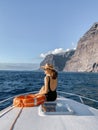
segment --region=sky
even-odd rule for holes
[[[0,63],[40,63],[47,54],[53,53],[53,54],[71,49],[76,48],[79,40],[92,25],[96,22],[98,22],[98,0],[0,0]]]

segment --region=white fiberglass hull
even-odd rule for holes
[[[55,114],[55,111],[54,113],[49,115],[49,113],[44,114],[44,112],[41,112],[40,107],[41,109],[41,106],[26,108],[17,108],[9,109],[9,111],[7,111],[7,109],[0,112],[0,130],[37,130],[74,130],[98,130],[98,110],[80,103],[76,102],[76,101],[61,97],[57,99],[56,103],[61,102],[64,104],[65,104],[69,105],[72,111],[70,111],[64,114],[65,113],[60,113],[59,115],[59,112]]]

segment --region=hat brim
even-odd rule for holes
[[[42,69],[47,69],[54,70],[56,69],[44,66],[41,66]]]
[[[45,66],[41,66],[40,68],[45,69]]]

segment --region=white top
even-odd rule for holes
[[[37,107],[23,108],[13,127],[13,130],[98,130],[98,110],[85,105],[79,103],[75,101],[65,98],[58,98],[56,102],[61,102],[68,105],[74,112],[75,113],[67,114],[69,113],[62,115],[64,114],[50,114],[49,116],[49,112],[47,116],[47,114],[42,115],[44,114],[40,113],[41,112],[40,108],[42,108],[39,106]],[[8,111],[9,112],[3,113],[6,111],[1,111],[0,114],[0,130],[10,130],[11,127],[16,118],[19,113],[21,109],[22,108],[14,108]]]

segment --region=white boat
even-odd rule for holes
[[[58,96],[56,101],[52,102],[46,102],[43,104],[38,106],[30,107],[25,107],[19,108],[12,105],[0,111],[0,130],[42,130],[40,129],[45,130],[98,130],[98,109],[96,109],[87,105],[84,104],[83,99],[89,100],[90,103],[92,101],[98,103],[98,101],[92,99],[86,98],[82,96],[70,93],[59,92],[58,90]],[[81,102],[81,103],[69,98],[68,99],[68,95],[74,97],[78,97]],[[0,104],[6,102],[7,102],[15,97],[11,97],[0,102]]]

